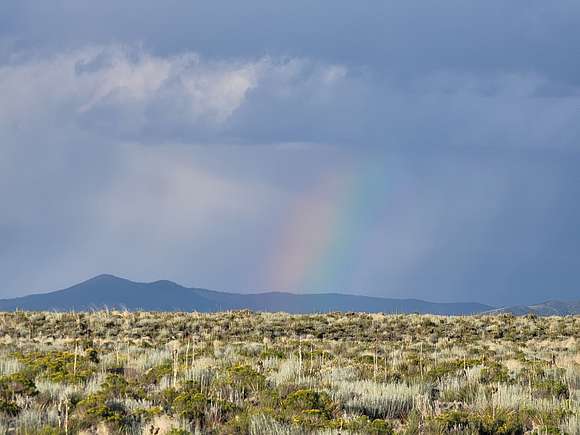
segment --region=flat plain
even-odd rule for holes
[[[352,313],[297,315],[235,311],[209,314],[106,311],[86,312],[22,312],[0,313],[0,433],[21,434],[117,433],[140,434],[230,433],[235,434],[356,434],[375,433],[434,434],[445,433],[470,434],[580,434],[580,316],[548,317],[502,315],[476,316],[391,315]]]

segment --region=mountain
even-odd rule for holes
[[[491,310],[482,314],[510,314],[519,315],[534,314],[544,316],[551,316],[580,315],[580,301],[557,301],[553,300],[551,301],[547,301],[543,303],[532,305],[522,305],[510,306]]]
[[[203,297],[216,302],[223,306],[227,306],[231,309],[249,309],[257,311],[283,311],[291,313],[305,313],[339,311],[364,312],[409,313],[423,313],[457,315],[477,313],[488,309],[487,305],[476,303],[436,303],[415,299],[396,299],[332,293],[312,294],[297,294],[281,292],[272,292],[253,294],[240,294],[216,292],[205,290],[193,289],[196,293]]]
[[[63,290],[8,299],[0,300],[0,310],[8,311],[17,309],[28,310],[74,310],[81,311],[107,307],[112,308],[124,308],[130,310],[166,311],[174,311],[178,310],[187,311],[195,310],[200,311],[212,311],[219,310],[219,305],[196,294],[191,290],[169,281],[158,281],[150,283],[139,283],[109,275],[101,275]]]
[[[460,315],[478,313],[491,310],[495,307],[477,303],[436,303],[415,299],[395,299],[332,293],[314,294],[298,294],[278,292],[271,292],[250,294],[228,293],[196,288],[187,288],[170,281],[157,281],[149,283],[140,283],[109,275],[101,275],[66,289],[45,293],[0,300],[0,311],[27,310],[71,310],[82,311],[102,308],[153,311],[189,311],[212,312],[216,311],[246,309],[257,311],[283,311],[291,313],[305,313],[339,311],[379,312],[394,313],[427,313],[447,315]]]

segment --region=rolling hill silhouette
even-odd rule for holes
[[[245,309],[257,311],[283,311],[291,313],[305,313],[339,311],[375,312],[396,313],[427,313],[447,315],[459,315],[479,313],[494,309],[494,307],[478,303],[437,303],[414,299],[397,299],[333,293],[307,294],[297,294],[281,292],[271,292],[248,294],[221,292],[197,288],[188,288],[170,281],[162,280],[149,283],[136,282],[110,275],[100,275],[69,288],[52,292],[0,300],[0,310],[6,311],[21,310],[71,310],[82,311],[106,308],[151,311],[192,311],[209,312]]]

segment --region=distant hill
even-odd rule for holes
[[[580,301],[571,301],[567,302],[563,301],[548,301],[543,303],[532,305],[519,305],[506,307],[495,309],[483,314],[493,314],[510,313],[516,315],[534,314],[544,316],[549,316],[580,315]]]
[[[196,288],[187,288],[170,281],[157,281],[149,283],[139,283],[109,275],[101,275],[66,289],[40,294],[35,294],[16,298],[0,300],[0,311],[27,310],[70,310],[83,311],[103,308],[152,311],[193,311],[208,312],[243,309],[259,311],[303,313],[342,311],[400,313],[426,313],[446,315],[461,315],[479,313],[491,310],[495,307],[477,303],[436,303],[415,299],[396,299],[332,293],[314,294],[299,294],[276,292],[245,294],[221,292]]]

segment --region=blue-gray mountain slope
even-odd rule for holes
[[[520,315],[533,314],[543,316],[551,316],[580,315],[580,301],[557,301],[554,300],[532,305],[521,305],[505,307],[492,310],[484,314],[509,314]]]
[[[436,303],[415,299],[395,299],[332,293],[314,294],[299,294],[272,292],[250,294],[228,293],[195,288],[186,288],[170,281],[159,281],[148,283],[139,283],[109,275],[101,275],[69,288],[48,293],[30,295],[16,298],[0,300],[0,311],[23,310],[74,310],[78,311],[107,308],[118,308],[130,310],[159,311],[191,311],[210,312],[227,310],[248,309],[258,311],[283,311],[291,313],[303,313],[344,311],[402,313],[427,313],[447,315],[458,315],[478,313],[488,311],[495,307],[477,303]]]

